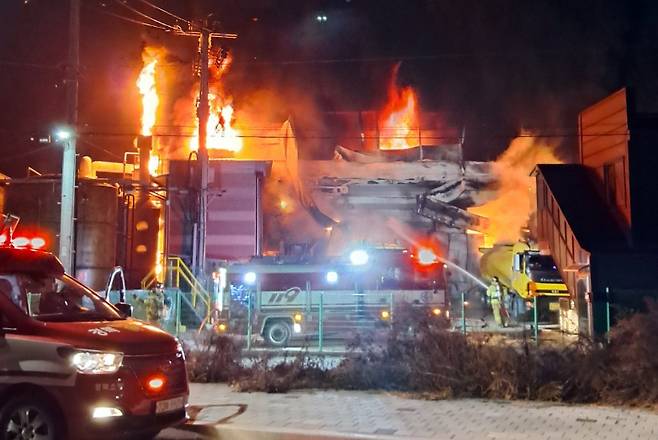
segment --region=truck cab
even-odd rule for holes
[[[512,287],[523,299],[530,299],[535,296],[568,296],[568,291],[556,266],[551,256],[542,254],[538,251],[532,250],[522,250],[524,251],[514,253],[512,280]]]
[[[10,243],[0,247],[0,438],[21,439],[48,439],[114,437],[131,436],[141,438],[153,437],[163,428],[185,422],[187,401],[189,395],[184,355],[176,339],[157,327],[132,319],[101,296],[65,273],[63,266],[54,255],[26,247],[15,247]]]

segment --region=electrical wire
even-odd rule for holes
[[[96,8],[97,12],[101,13],[129,22],[140,25],[158,29],[166,31],[170,31],[170,29],[165,27],[152,24],[127,17],[99,8]]]
[[[176,27],[156,19],[132,7],[125,2],[120,0],[113,0],[118,4],[126,8],[136,14],[142,17],[152,21],[158,24],[167,28],[172,31],[176,31],[180,29]]]
[[[46,70],[57,70],[61,69],[61,66],[55,65],[47,65],[31,63],[18,62],[6,60],[0,60],[0,66],[10,67],[25,68],[30,68]]]
[[[79,138],[78,140],[83,144],[84,144],[97,150],[97,151],[101,151],[113,157],[118,159],[123,160],[123,157],[99,145],[95,144],[95,143],[83,138]]]
[[[295,136],[275,135],[253,135],[241,134],[234,137],[244,139],[289,139],[294,137],[300,140],[360,140],[395,139],[406,139],[412,136],[396,136],[392,135],[366,136],[356,135],[352,136],[328,135],[299,135]],[[586,134],[572,133],[544,133],[508,135],[501,134],[499,135],[492,134],[486,135],[488,139],[532,138],[588,138],[595,137],[628,136],[628,132],[621,133],[590,133]],[[137,132],[87,132],[78,134],[81,136],[104,137],[135,137],[141,134]],[[182,133],[156,133],[152,137],[171,138],[193,138],[198,135],[195,133],[186,134]],[[439,141],[461,139],[459,135],[448,136],[434,135],[423,135],[421,139]],[[633,130],[637,133],[643,130]]]
[[[185,19],[162,8],[146,0],[138,0],[142,3],[168,15],[176,19],[184,22],[188,24],[189,25],[191,24],[190,20]]]
[[[2,155],[0,158],[0,163],[4,163],[18,159],[24,157],[32,155],[44,150],[53,147],[50,145],[44,145],[29,151],[7,156],[8,155]]]

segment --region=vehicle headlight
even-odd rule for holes
[[[71,357],[71,364],[76,368],[79,373],[88,374],[108,374],[115,373],[121,367],[123,359],[123,354],[121,353],[86,351],[76,351]]]

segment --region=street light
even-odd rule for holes
[[[73,131],[67,128],[58,128],[54,133],[55,138],[56,142],[66,142],[70,140],[73,136]]]
[[[60,212],[59,251],[58,255],[67,273],[74,273],[74,228],[75,194],[76,166],[76,134],[73,128],[66,126],[61,126],[56,128],[53,134],[56,142],[62,144],[63,148],[61,185]]]

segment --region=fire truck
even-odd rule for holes
[[[397,319],[401,319],[403,310],[418,309],[432,317],[445,317],[449,315],[442,264],[419,265],[416,256],[406,249],[371,249],[353,249],[346,258],[329,259],[320,263],[283,262],[266,258],[254,259],[248,263],[229,265],[226,271],[227,284],[218,306],[223,319],[219,325],[250,337],[259,336],[270,347],[284,347],[295,341],[346,339],[357,333],[388,327]]]
[[[43,240],[36,237],[11,237],[18,219],[5,216],[0,238],[0,379],[0,438],[35,438],[43,439],[88,438],[111,435],[151,438],[163,428],[186,421],[188,389],[185,361],[182,349],[175,338],[155,327],[130,318],[130,306],[124,302],[113,304],[66,273],[61,263],[54,255],[36,249],[43,246]]]

